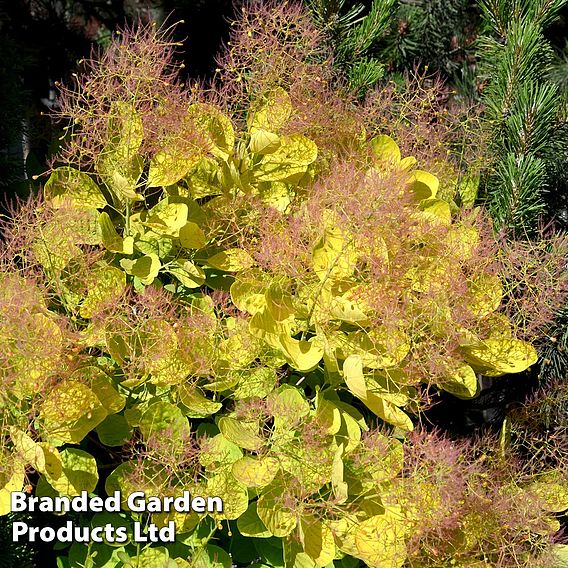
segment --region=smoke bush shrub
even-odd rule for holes
[[[523,291],[512,287],[506,267],[507,251],[492,236],[482,210],[460,209],[449,194],[439,194],[439,178],[419,168],[421,156],[403,156],[394,139],[373,127],[381,93],[357,108],[322,63],[318,37],[299,7],[255,5],[245,8],[214,85],[183,87],[174,76],[173,46],[164,34],[151,28],[126,32],[63,93],[63,114],[71,119],[68,142],[40,197],[20,207],[6,226],[1,268],[0,319],[3,449],[0,513],[8,513],[8,495],[36,471],[35,494],[77,494],[84,489],[174,495],[187,488],[195,495],[222,497],[222,514],[152,514],[152,523],[177,522],[178,545],[144,549],[131,543],[115,549],[116,565],[146,566],[149,559],[176,566],[251,564],[302,566],[352,565],[353,558],[375,567],[439,565],[522,566],[544,562],[558,524],[553,519],[549,496],[558,486],[518,475],[496,455],[483,461],[472,449],[416,428],[431,389],[443,389],[464,398],[476,395],[478,373],[493,376],[522,372],[537,361],[531,335],[518,327],[514,309]],[[552,240],[543,296],[562,283],[562,242]],[[96,551],[77,543],[69,551],[70,565],[98,565]],[[523,323],[543,317],[524,304]],[[129,514],[112,522],[134,522]]]

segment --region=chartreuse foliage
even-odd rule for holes
[[[191,103],[184,118],[198,131],[201,142],[189,150],[174,136],[150,157],[141,152],[146,132],[136,106],[123,101],[112,106],[108,141],[92,173],[63,166],[55,169],[45,186],[43,207],[50,212],[33,238],[31,250],[49,292],[48,298],[38,281],[6,270],[1,274],[0,373],[7,388],[1,410],[9,438],[10,465],[1,475],[0,511],[7,514],[9,490],[21,489],[27,466],[40,473],[37,495],[72,495],[96,489],[102,469],[88,450],[95,433],[116,466],[117,449],[135,436],[148,452],[119,464],[105,480],[106,492],[144,490],[148,494],[175,495],[188,488],[194,495],[222,497],[223,512],[209,515],[166,513],[152,516],[158,525],[174,519],[179,536],[175,547],[150,547],[73,544],[66,561],[71,566],[220,566],[257,561],[270,566],[353,566],[353,558],[377,568],[405,565],[409,538],[422,525],[418,502],[440,499],[435,480],[424,480],[419,501],[400,497],[406,451],[401,438],[412,429],[423,383],[432,383],[463,398],[476,395],[478,373],[495,376],[523,371],[537,360],[533,346],[515,337],[507,317],[499,312],[504,293],[499,274],[482,269],[459,272],[461,264],[473,256],[481,238],[477,228],[455,215],[455,205],[437,198],[437,177],[416,168],[416,159],[402,156],[393,139],[382,134],[361,145],[363,180],[397,179],[391,191],[404,202],[414,223],[397,248],[378,232],[372,253],[382,262],[385,280],[403,254],[413,260],[397,285],[398,299],[408,312],[393,329],[376,320],[365,290],[374,290],[364,265],[370,244],[331,207],[322,207],[318,231],[309,243],[305,273],[296,276],[263,266],[255,255],[245,213],[239,226],[238,207],[248,198],[283,223],[301,211],[325,165],[318,163],[318,147],[308,136],[285,129],[294,109],[286,90],[278,88],[264,94],[248,114],[246,128],[237,131],[230,117],[213,104]],[[434,378],[411,372],[414,359],[451,334],[458,334],[459,348],[436,361],[442,370]],[[453,322],[447,300],[455,296],[440,275],[452,266],[472,328]],[[543,478],[523,490],[541,493],[551,512],[568,508],[562,486]],[[143,306],[158,292],[170,298],[170,312],[146,317]],[[235,545],[226,550],[214,544],[226,524],[232,532]],[[133,515],[105,517],[105,522],[131,526]],[[7,406],[32,411],[32,424]],[[17,309],[10,303],[14,290],[20,291]],[[434,247],[434,238],[442,233],[445,241]],[[246,550],[257,551],[246,561]]]

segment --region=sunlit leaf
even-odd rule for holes
[[[531,344],[517,339],[501,338],[490,338],[475,344],[462,347],[465,358],[470,364],[482,369],[486,369],[499,374],[509,374],[522,372],[537,362],[538,355],[535,349]]]
[[[147,183],[149,187],[165,187],[175,184],[187,174],[198,164],[202,156],[201,150],[197,148],[188,149],[184,147],[176,148],[175,143],[169,145],[166,149],[159,152],[151,159]]]
[[[401,330],[387,330],[386,328],[378,326],[367,331],[362,330],[349,333],[346,341],[342,344],[341,349],[344,350],[346,355],[352,353],[360,356],[364,366],[373,369],[383,369],[397,366],[403,361],[410,351],[410,345],[408,336]]]
[[[294,198],[295,194],[291,185],[284,182],[276,181],[271,182],[260,182],[257,187],[259,195],[263,203],[273,208],[282,213],[285,213],[288,209]]]
[[[450,205],[447,202],[436,198],[430,198],[421,202],[420,207],[422,213],[422,217],[433,223],[439,223],[446,226],[450,226],[452,221]]]
[[[181,284],[187,288],[199,288],[205,281],[206,276],[204,271],[189,260],[177,259],[169,264],[163,270],[173,275]]]
[[[255,270],[240,273],[235,281],[231,286],[230,292],[232,301],[239,310],[247,312],[252,315],[260,311],[266,304],[266,298],[264,294],[266,285],[263,282],[263,273]]]
[[[188,109],[188,118],[196,124],[201,134],[205,139],[207,146],[207,150],[216,156],[226,161],[232,153],[235,141],[235,133],[230,118],[215,106],[205,103],[197,103],[192,105]]]
[[[250,450],[258,450],[264,444],[264,440],[259,436],[258,429],[258,424],[255,422],[247,422],[228,417],[222,417],[219,421],[218,426],[225,438],[242,448]]]
[[[44,442],[37,443],[32,438],[22,431],[12,427],[9,428],[10,436],[19,455],[22,465],[31,465],[37,472],[46,474],[57,478],[61,474],[62,468],[62,464],[59,452],[56,448]]]
[[[25,476],[24,468],[20,465],[13,465],[12,469],[6,469],[0,476],[0,516],[9,514],[11,510],[11,493],[17,491],[21,491],[24,484]]]
[[[481,318],[495,311],[499,308],[503,295],[503,287],[499,276],[486,273],[480,273],[472,278],[468,283],[469,298],[468,306],[469,310],[476,316]]]
[[[168,236],[176,237],[180,234],[180,229],[187,223],[188,217],[188,204],[181,202],[172,202],[168,199],[164,199],[151,209],[146,216],[142,224],[147,227],[151,228],[154,232]]]
[[[282,487],[276,484],[260,496],[257,502],[257,513],[263,524],[271,534],[277,537],[284,537],[290,534],[296,527],[298,521],[296,514],[284,505],[279,498],[282,494]]]
[[[378,135],[371,140],[370,144],[374,154],[381,161],[389,163],[393,165],[398,165],[401,160],[401,153],[399,148],[395,141],[390,136],[384,135]]]
[[[207,241],[203,231],[196,223],[189,221],[179,229],[179,237],[181,246],[187,249],[199,249],[204,247]]]
[[[363,363],[361,357],[358,355],[351,355],[344,361],[343,368],[343,372],[347,386],[352,393],[359,398],[364,399],[367,395],[367,388],[363,372]]]
[[[568,544],[555,544],[550,548],[552,548],[552,552],[554,556],[554,560],[556,563],[554,568],[568,568]]]
[[[188,420],[183,414],[180,408],[166,401],[158,401],[148,406],[140,419],[139,427],[145,441],[147,441],[153,437],[157,440],[165,436],[170,439],[178,440],[180,444],[185,444],[189,436],[190,428]]]
[[[186,178],[188,186],[188,194],[195,199],[205,197],[216,195],[223,193],[223,188],[219,179],[222,173],[222,168],[216,159],[208,157],[202,157],[197,164]]]
[[[329,434],[333,435],[337,433],[341,426],[341,413],[337,406],[331,401],[325,399],[321,391],[316,395],[316,420]]]
[[[56,478],[46,474],[46,479],[52,487],[62,495],[75,496],[80,495],[81,491],[92,492],[95,488],[99,478],[96,460],[93,456],[82,450],[75,448],[66,448],[60,452],[61,461],[63,466],[61,474]]]
[[[300,520],[300,539],[302,543],[304,551],[314,561],[316,565],[322,567],[334,561],[335,556],[335,544],[332,531],[325,523],[313,517],[307,515],[303,515]]]
[[[238,372],[238,383],[234,389],[233,396],[234,400],[239,400],[254,397],[264,398],[274,389],[278,381],[277,375],[275,369],[264,367],[257,367]]]
[[[240,447],[228,439],[222,434],[218,434],[208,438],[201,444],[199,459],[199,463],[208,470],[213,471],[220,469],[226,470],[230,465],[242,457],[243,453]]]
[[[134,201],[144,199],[136,190],[138,181],[143,170],[143,164],[138,152],[143,140],[144,135],[143,131],[142,118],[133,104],[122,101],[112,101],[108,126],[109,140],[100,155],[96,164],[97,170],[120,204],[126,201]]]
[[[295,309],[292,296],[287,287],[280,282],[276,281],[269,285],[264,294],[267,308],[270,312],[273,318],[278,321],[283,321],[293,316]]]
[[[444,390],[462,398],[470,398],[476,395],[478,387],[477,377],[471,366],[464,362],[456,359],[447,359],[445,362],[446,371],[448,380],[444,380],[441,385]]]
[[[188,567],[195,568],[231,568],[233,565],[231,558],[225,550],[216,545],[208,544],[207,546],[198,549],[196,553],[191,559],[191,564],[187,564]]]
[[[344,479],[344,465],[342,457],[344,453],[344,446],[339,445],[335,451],[332,469],[331,482],[333,493],[338,503],[344,503],[348,498],[348,485]]]
[[[471,175],[463,178],[457,185],[457,190],[460,197],[462,207],[467,208],[473,207],[477,198],[480,182],[480,176],[471,176]]]
[[[205,497],[218,497],[222,499],[223,505],[223,511],[210,514],[220,521],[226,519],[231,520],[238,519],[247,509],[249,504],[248,491],[246,487],[240,483],[228,472],[219,472],[208,477],[205,492]]]
[[[283,355],[288,361],[291,366],[297,370],[304,373],[311,371],[319,364],[323,356],[324,350],[321,344],[315,338],[308,340],[301,340],[295,339],[286,334],[279,335],[279,341]]]
[[[238,272],[252,267],[255,263],[251,256],[245,250],[237,248],[232,248],[218,253],[207,259],[207,264],[214,268],[228,272]]]
[[[71,443],[78,443],[92,430],[105,419],[108,413],[94,392],[86,385],[76,381],[65,381],[51,389],[46,398],[41,405],[39,417],[45,433],[48,439],[53,440],[55,446],[66,442]]]
[[[103,262],[94,267],[91,273],[89,290],[80,307],[80,315],[84,318],[90,318],[103,307],[111,305],[119,299],[123,293],[126,286],[126,281],[124,273],[120,270]]]
[[[254,176],[257,181],[290,181],[307,171],[307,167],[317,159],[317,147],[315,143],[299,133],[280,137],[280,146],[273,152],[264,156],[254,170]]]
[[[312,260],[314,271],[322,281],[332,277],[338,279],[352,276],[355,268],[358,256],[353,239],[339,228],[330,223],[325,229],[323,237],[314,247]]]
[[[108,251],[129,255],[133,253],[134,240],[132,236],[122,237],[118,234],[109,216],[106,212],[102,212],[99,217],[99,224],[101,228],[102,240],[104,246]]]
[[[564,473],[557,470],[551,470],[542,473],[536,477],[536,480],[529,484],[526,488],[529,492],[536,496],[542,501],[543,507],[546,511],[558,513],[568,510],[568,484]]]
[[[359,557],[371,568],[398,568],[402,567],[406,559],[405,532],[403,518],[400,513],[386,509],[384,514],[372,516],[361,523],[355,532],[355,542]]]
[[[271,131],[277,131],[284,125],[291,115],[292,107],[290,97],[284,89],[277,87],[266,94],[262,103],[257,110],[250,115],[248,122],[251,129],[258,128],[265,129]]]
[[[144,566],[144,568],[174,568],[178,565],[169,557],[169,551],[164,547],[145,547],[137,556],[132,559],[133,565],[138,566]]]
[[[134,260],[126,259],[121,259],[120,264],[125,271],[125,272],[140,279],[144,284],[151,284],[157,276],[162,266],[159,257],[155,254],[150,253]]]
[[[54,170],[45,185],[44,190],[45,199],[50,202],[53,207],[57,208],[69,203],[77,207],[93,208],[98,209],[104,208],[107,204],[106,199],[100,189],[89,174],[80,171],[68,166],[62,166]]]
[[[406,431],[411,431],[414,427],[412,422],[408,415],[396,405],[385,398],[368,392],[366,397],[363,400],[366,406],[378,416],[386,422]]]
[[[257,154],[270,154],[276,151],[280,146],[280,137],[274,133],[262,128],[254,128],[251,132],[251,138],[249,144],[250,151]]]
[[[275,420],[275,428],[283,427],[289,428],[296,423],[309,414],[310,410],[309,404],[300,391],[300,390],[289,385],[283,385],[271,393],[268,398],[271,410]]]
[[[270,484],[278,472],[280,465],[278,460],[274,457],[256,458],[246,456],[233,463],[232,468],[232,474],[239,482],[248,487],[263,487]]]
[[[192,418],[204,418],[218,412],[222,407],[222,403],[211,400],[205,397],[198,387],[187,384],[184,384],[178,387],[178,394],[180,402],[187,408],[186,415]]]
[[[470,259],[480,243],[480,238],[479,231],[474,227],[461,226],[454,223],[449,229],[445,238],[449,252],[457,258],[465,261]]]
[[[422,170],[414,170],[409,186],[411,193],[417,201],[436,197],[439,187],[439,180],[434,175]]]

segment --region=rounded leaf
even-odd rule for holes
[[[56,386],[51,390],[41,406],[39,416],[46,437],[53,440],[54,445],[60,445],[64,443],[79,443],[90,431],[95,429],[106,417],[108,413],[98,398],[88,386],[76,381],[66,381]]]
[[[237,372],[238,382],[234,389],[233,396],[234,400],[240,400],[253,397],[265,398],[275,387],[279,381],[275,369],[264,367],[256,367],[251,369]]]
[[[218,546],[208,544],[206,547],[198,549],[196,553],[191,560],[191,564],[192,568],[231,568],[233,565],[231,558],[227,552]]]
[[[315,562],[316,566],[323,567],[334,561],[335,556],[335,544],[332,531],[326,524],[319,520],[308,516],[303,516],[300,521],[300,538],[305,553]]]
[[[89,284],[89,290],[79,309],[81,317],[88,319],[92,317],[95,313],[106,305],[110,305],[118,300],[122,294],[126,285],[126,281],[124,273],[119,269],[101,262],[91,273]]]
[[[219,469],[225,469],[244,455],[241,449],[237,444],[230,441],[222,434],[218,434],[207,438],[201,443],[199,458],[199,462],[203,467],[209,471],[213,471]]]
[[[371,568],[398,568],[402,567],[406,559],[405,532],[401,514],[393,514],[387,509],[384,514],[371,517],[360,524],[355,534],[355,542],[359,557]]]
[[[178,387],[178,394],[180,402],[187,408],[186,415],[192,418],[204,418],[218,412],[222,407],[222,403],[211,400],[205,397],[197,386],[191,386],[188,384],[184,384]]]
[[[82,491],[93,492],[99,479],[96,460],[93,456],[86,452],[75,448],[67,448],[61,451],[60,456],[62,464],[62,473],[56,478],[46,473],[46,479],[52,487],[62,495],[73,496],[80,495]]]
[[[192,170],[199,162],[203,155],[201,151],[197,148],[192,151],[180,148],[176,148],[173,142],[171,146],[157,153],[151,160],[148,175],[148,187],[166,187],[175,184]]]
[[[297,517],[295,513],[283,505],[277,497],[283,490],[277,484],[268,492],[261,495],[257,502],[257,513],[262,522],[270,533],[277,537],[284,537],[292,533],[297,524]]]
[[[266,94],[262,104],[255,112],[251,114],[248,121],[251,129],[260,128],[275,131],[279,130],[286,122],[289,118],[292,112],[292,103],[289,95],[282,87],[277,87]]]
[[[207,264],[216,269],[228,272],[238,272],[252,267],[255,263],[251,256],[244,249],[232,248],[218,253],[207,259]]]
[[[254,128],[251,132],[251,138],[249,144],[249,148],[252,153],[259,154],[269,154],[274,152],[280,147],[280,137],[274,133],[262,128]]]
[[[477,317],[482,318],[490,314],[499,308],[503,295],[503,289],[501,281],[497,275],[482,273],[475,276],[472,280],[468,282],[468,308]]]
[[[306,137],[300,134],[294,134],[287,136],[280,137],[280,146],[273,152],[264,156],[254,170],[255,180],[260,181],[292,181],[300,175],[307,171],[308,166],[316,160],[318,152],[316,144]]]
[[[264,439],[259,436],[259,428],[257,422],[247,422],[228,417],[222,417],[219,421],[218,425],[221,432],[225,438],[240,447],[246,449],[253,451],[260,449],[265,443]]]
[[[151,253],[134,260],[126,259],[121,259],[120,264],[125,271],[129,274],[140,279],[141,282],[147,285],[151,284],[157,276],[161,268],[161,263],[158,255]]]
[[[436,197],[439,187],[439,181],[437,177],[425,171],[419,170],[415,170],[412,175],[412,178],[409,184],[409,188],[415,199],[419,201]]]
[[[466,363],[455,359],[451,359],[446,362],[447,376],[449,378],[440,385],[443,389],[461,398],[470,398],[476,395],[478,388],[477,376],[474,370]]]
[[[97,426],[96,431],[102,444],[113,447],[114,446],[123,446],[131,437],[133,431],[125,417],[121,415],[110,415],[102,423]]]
[[[193,221],[189,221],[179,229],[179,236],[181,247],[188,249],[200,249],[204,247],[207,241],[204,233],[200,226]]]
[[[279,461],[275,457],[254,458],[249,456],[245,456],[232,464],[232,474],[239,482],[248,487],[263,487],[271,483],[280,469]]]
[[[181,259],[176,259],[176,260],[168,264],[164,271],[174,276],[184,287],[192,289],[200,287],[205,281],[206,277],[205,273],[202,269],[191,262],[192,261]]]
[[[317,337],[306,341],[295,339],[286,334],[280,334],[278,338],[282,353],[292,367],[297,370],[303,373],[307,373],[315,368],[323,358],[324,350],[323,346],[317,341]]]
[[[401,160],[401,153],[399,148],[395,141],[389,135],[379,135],[370,140],[371,147],[375,156],[380,160],[397,166]]]
[[[169,438],[179,438],[181,442],[187,439],[190,428],[188,420],[183,414],[180,408],[166,401],[158,401],[148,406],[140,419],[139,427],[145,441],[153,437],[159,438],[165,436]]]
[[[86,173],[80,171],[68,166],[62,166],[54,170],[45,185],[44,190],[45,199],[55,208],[61,207],[67,203],[71,203],[74,206],[79,207],[101,209],[107,205],[107,201],[102,192],[91,177]]]
[[[474,345],[462,347],[466,359],[469,363],[482,369],[487,369],[497,374],[509,374],[522,372],[537,362],[538,356],[536,349],[529,343],[517,339],[507,338],[490,338]]]
[[[223,512],[210,513],[216,520],[232,520],[237,519],[247,510],[249,502],[248,491],[246,487],[235,480],[229,472],[222,471],[209,476],[204,493],[204,497],[220,497],[223,503]]]
[[[251,502],[246,512],[241,515],[237,520],[237,526],[241,534],[246,537],[263,538],[268,538],[272,536],[272,534],[265,526],[258,515],[257,510],[257,502]]]

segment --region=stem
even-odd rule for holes
[[[126,205],[125,227],[125,231],[126,235],[124,236],[130,236],[130,215],[131,213],[130,208],[130,204],[128,201]]]

